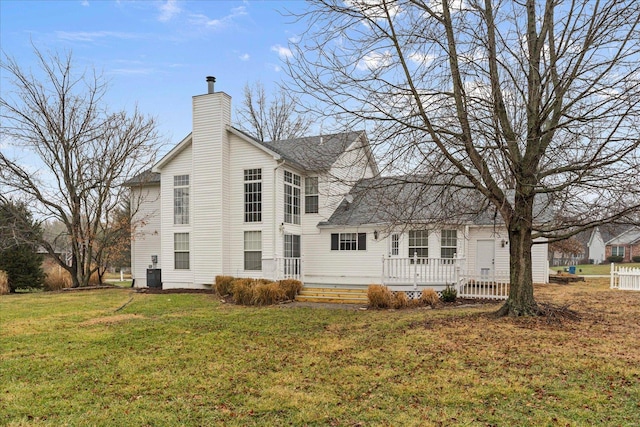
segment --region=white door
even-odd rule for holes
[[[477,240],[476,261],[476,273],[485,278],[492,276],[494,272],[495,254],[495,241],[491,238],[486,240]]]

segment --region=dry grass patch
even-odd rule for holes
[[[79,326],[107,325],[112,324],[123,322],[131,320],[138,320],[146,318],[142,315],[132,314],[120,314],[118,315],[109,316],[103,317],[99,317],[85,321],[79,324]]]

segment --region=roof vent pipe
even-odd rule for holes
[[[208,94],[210,94],[214,93],[214,86],[216,79],[215,77],[211,76],[207,76],[206,79],[208,86]]]

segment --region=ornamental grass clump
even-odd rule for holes
[[[427,306],[434,307],[439,303],[440,299],[437,293],[434,289],[424,289],[420,297],[420,302],[421,300],[422,305]]]
[[[45,272],[44,286],[44,290],[49,291],[58,291],[66,288],[70,288],[72,284],[71,276],[69,272],[58,265],[51,262],[45,262],[43,267]]]
[[[392,305],[394,309],[399,309],[406,308],[409,304],[409,299],[406,293],[401,291],[397,292],[396,291],[393,295]]]
[[[219,275],[215,277],[215,283],[214,287],[217,294],[222,297],[232,294],[232,284],[235,279],[233,276],[225,276]]]
[[[278,282],[269,282],[267,283],[255,282],[252,290],[253,295],[251,301],[252,305],[270,305],[278,303],[285,300],[287,298],[284,290]]]
[[[251,305],[254,295],[253,285],[254,279],[237,279],[233,280],[232,285],[232,290],[231,292],[234,303],[242,305]]]
[[[10,289],[8,280],[8,276],[6,272],[2,270],[0,270],[0,295],[5,295],[10,293]]]
[[[391,291],[385,286],[381,285],[369,285],[367,292],[367,296],[370,308],[379,309],[387,308],[391,307],[393,299],[393,295]]]
[[[297,294],[299,294],[302,289],[303,285],[301,281],[292,279],[284,279],[277,282],[285,294],[288,300],[294,300]]]

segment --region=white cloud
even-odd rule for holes
[[[250,59],[250,55],[247,53],[245,53],[239,56],[240,61],[241,60],[244,61],[248,61]]]
[[[89,1],[87,0],[82,0],[81,3],[81,5],[85,7],[89,6]]]
[[[392,57],[389,51],[386,51],[381,53],[377,52],[373,52],[366,55],[360,60],[357,66],[358,70],[374,70],[378,68],[387,66],[391,64]]]
[[[419,53],[421,52],[414,52],[410,54],[409,55],[409,59],[415,63],[419,65],[423,65],[426,66],[430,64],[435,59],[434,55]]]
[[[160,14],[158,20],[162,22],[166,22],[170,21],[173,17],[177,16],[181,11],[181,9],[178,5],[176,0],[168,0],[159,6]]]
[[[279,56],[280,58],[284,59],[292,57],[293,55],[290,49],[286,47],[282,46],[278,44],[271,47],[271,51],[272,51],[276,52]]]
[[[207,16],[203,14],[192,14],[190,17],[190,23],[197,26],[212,30],[222,29],[233,23],[234,20],[239,17],[244,16],[248,14],[245,6],[239,6],[230,10],[229,14],[221,18],[217,19],[212,19]]]

